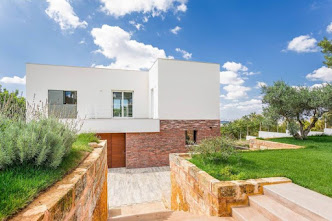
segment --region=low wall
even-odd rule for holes
[[[248,195],[263,194],[263,186],[266,185],[291,182],[289,178],[280,177],[256,179],[233,181],[220,181],[214,178],[191,163],[187,159],[191,158],[191,154],[170,154],[171,182],[171,209],[174,210],[188,211],[195,214],[213,216],[231,216],[231,206],[248,205]]]
[[[22,211],[11,219],[14,220],[27,220],[31,221],[38,220],[44,220],[48,221],[55,220],[107,220],[108,216],[107,195],[107,146],[106,141],[101,141],[101,147],[95,148],[83,162],[71,173],[55,184],[45,192],[40,195]]]
[[[325,128],[324,130],[324,134],[328,135],[332,135],[332,128]]]
[[[293,137],[288,133],[283,133],[273,132],[263,131],[259,131],[259,133],[258,137],[263,138],[272,138],[287,137]]]
[[[271,132],[265,131],[259,131],[259,133],[258,137],[263,138],[273,138],[288,137],[292,137],[288,131],[286,131],[286,133]],[[325,135],[323,134],[329,135],[328,132],[329,132],[328,130],[324,130],[324,132],[314,131],[310,131],[308,134],[308,136]],[[332,135],[332,130],[331,128],[330,135]]]
[[[269,141],[265,140],[256,139],[252,139],[250,140],[249,141],[249,148],[252,150],[257,150],[274,149],[296,149],[303,148],[303,146],[301,146],[289,144],[282,143]]]

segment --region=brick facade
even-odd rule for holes
[[[185,130],[197,130],[197,142],[199,142],[203,139],[208,137],[219,136],[220,134],[220,120],[160,120],[160,133],[126,133],[126,168],[140,168],[158,166],[165,166],[169,165],[169,153],[179,153],[187,152],[185,141]]]

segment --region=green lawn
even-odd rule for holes
[[[73,145],[73,147],[70,153],[63,161],[57,169],[27,165],[14,166],[0,171],[0,221],[11,215],[21,208],[25,207],[30,202],[41,192],[59,180],[78,165],[87,154],[87,152],[91,152],[92,148],[88,146],[88,142],[98,141],[94,134],[81,134]]]
[[[222,162],[214,162],[203,160],[200,156],[196,156],[190,161],[219,180],[244,179],[270,177],[281,176],[290,178],[294,183],[321,193],[330,197],[332,197],[332,136],[316,136],[314,137],[309,137],[308,140],[302,141],[291,138],[282,138],[270,139],[274,141],[305,146],[306,148],[294,150],[271,150],[255,151],[241,152],[238,157],[232,157],[228,163]]]

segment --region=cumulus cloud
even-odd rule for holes
[[[297,37],[296,37],[289,42],[288,45],[287,50],[290,51],[294,51],[298,53],[317,52],[318,50],[317,45],[317,41],[316,39],[311,37],[308,35],[302,35]]]
[[[111,15],[117,17],[123,16],[129,14],[133,12],[137,12],[147,14],[151,14],[154,18],[154,16],[158,16],[162,13],[164,13],[170,10],[177,11],[185,12],[187,8],[186,6],[187,0],[100,0],[102,4],[102,9],[106,14]]]
[[[0,83],[9,84],[18,84],[25,85],[26,83],[26,76],[23,77],[23,78],[16,76],[12,76],[14,77],[4,77],[0,79]]]
[[[100,49],[96,51],[102,54],[106,57],[115,61],[106,67],[112,68],[139,69],[146,69],[150,68],[157,58],[167,58],[165,51],[156,47],[142,43],[132,39],[131,34],[116,26],[103,25],[101,28],[96,28],[92,29],[91,34],[94,38],[94,42]]]
[[[80,21],[79,17],[76,15],[73,9],[68,0],[46,0],[49,4],[48,8],[45,11],[47,15],[60,25],[60,28],[63,30],[73,29],[80,28],[86,28],[88,24],[86,21]]]
[[[228,85],[222,88],[226,91],[227,91],[227,94],[222,96],[224,98],[230,100],[236,99],[243,98],[247,97],[247,91],[248,91],[252,90],[248,87],[243,86],[239,85]]]
[[[220,72],[220,83],[222,84],[226,84],[239,85],[244,83],[244,80],[240,77],[239,77],[238,73],[231,71],[224,71]]]
[[[236,72],[241,71],[247,71],[248,69],[248,68],[240,63],[232,62],[226,62],[222,67],[227,70],[230,71]]]
[[[326,30],[328,33],[332,33],[332,22],[327,26]]]
[[[324,66],[320,68],[315,70],[311,73],[306,76],[306,77],[308,80],[317,81],[332,82],[332,69],[325,66]]]
[[[182,28],[178,26],[174,27],[176,28],[170,29],[170,33],[171,32],[176,35],[178,34],[178,33],[181,29]]]
[[[187,60],[190,59],[191,59],[192,55],[193,54],[179,48],[176,48],[175,51],[181,53],[183,58]]]
[[[255,87],[257,89],[259,89],[265,86],[266,86],[268,85],[264,82],[257,81],[257,83]]]
[[[187,11],[187,7],[186,4],[183,3],[177,6],[177,11],[186,12]]]
[[[239,85],[244,83],[244,79],[241,77],[239,72],[244,72],[248,71],[248,68],[240,63],[232,62],[226,62],[222,67],[227,70],[225,71],[220,72],[220,83],[222,84],[226,84]]]
[[[239,118],[245,115],[247,115],[253,112],[260,113],[262,112],[262,101],[259,99],[250,99],[250,100],[238,102],[234,102],[226,104],[221,104],[220,113],[221,111],[221,119],[228,120],[234,120]]]

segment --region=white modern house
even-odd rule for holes
[[[142,71],[79,67],[33,64],[26,64],[26,96],[28,104],[47,104],[49,114],[56,114],[62,118],[80,119],[84,121],[81,132],[96,132],[104,139],[108,140],[108,158],[109,167],[121,167],[125,166],[129,168],[168,165],[168,154],[174,152],[181,152],[186,151],[186,144],[198,141],[206,137],[219,135],[220,129],[219,95],[220,69],[219,64],[163,59],[158,59],[148,71]]]

